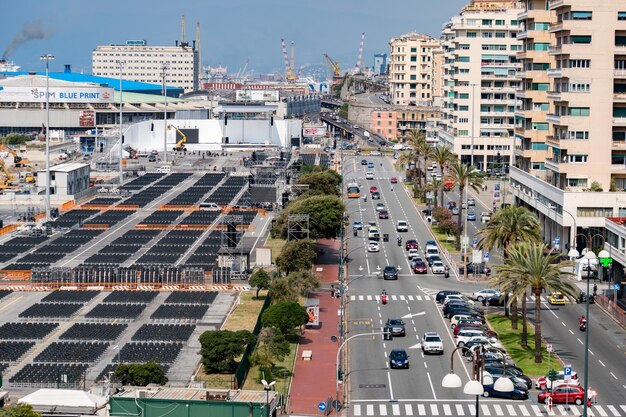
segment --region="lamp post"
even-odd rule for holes
[[[56,58],[50,54],[43,54],[39,59],[45,61],[46,65],[46,133],[45,140],[46,168],[46,212],[45,210],[46,217],[46,221],[50,220],[51,203],[50,200],[51,175],[50,170],[50,129],[49,106],[49,62]]]
[[[269,382],[269,383],[264,379],[261,380],[261,381],[266,392],[266,409],[267,411],[266,416],[269,417],[270,415],[269,392],[273,389],[274,384],[275,385],[276,381]]]
[[[589,388],[588,381],[589,359],[589,337],[591,321],[589,315],[590,296],[591,261],[600,258],[607,258],[611,255],[604,249],[599,252],[598,256],[592,251],[592,239],[597,236],[603,238],[603,248],[605,240],[604,236],[600,234],[579,234],[585,237],[587,249],[584,258],[587,264],[586,304],[585,305],[585,316],[587,323],[585,333],[584,371],[584,394],[583,417],[587,417],[588,415]],[[568,252],[568,256],[576,259],[579,255],[577,249],[573,248]]]
[[[168,63],[164,62],[161,67],[162,71],[161,76],[162,76],[163,84],[164,108],[164,162],[167,163],[167,101],[166,78],[166,72],[169,67]]]
[[[474,395],[476,399],[475,408],[475,416],[480,417],[479,398],[484,392],[484,385],[493,385],[494,390],[500,392],[512,392],[514,389],[514,384],[506,375],[506,360],[504,364],[503,374],[494,381],[493,377],[489,373],[484,371],[484,357],[487,350],[481,345],[477,345],[476,349],[472,353],[472,360],[474,375],[474,379],[467,382],[463,388],[464,393],[470,395]],[[453,366],[454,354],[459,350],[464,349],[464,347],[458,347],[451,352],[451,371],[442,379],[442,388],[460,388],[462,385],[461,377],[454,373]],[[498,351],[503,355],[507,354],[503,350],[493,347],[489,349]]]
[[[116,61],[119,67],[119,91],[120,95],[119,100],[119,141],[120,145],[119,158],[119,179],[120,187],[123,183],[123,167],[122,163],[123,157],[123,131],[122,127],[123,109],[123,87],[122,83],[123,71],[123,67],[126,61]]]

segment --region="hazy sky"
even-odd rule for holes
[[[181,38],[181,16],[185,14],[188,40],[195,39],[195,22],[200,21],[202,64],[215,66],[219,64],[228,66],[229,71],[236,72],[249,59],[249,67],[258,72],[280,71],[284,68],[279,39],[284,38],[288,48],[291,41],[296,42],[296,67],[307,64],[323,64],[325,51],[345,69],[356,64],[361,33],[366,32],[364,51],[364,64],[372,67],[373,53],[388,52],[388,40],[411,30],[439,37],[442,24],[458,12],[470,0],[290,0],[168,0],[109,0],[105,1],[85,0],[0,0],[2,4],[2,23],[0,27],[0,51],[10,50],[8,58],[28,71],[42,70],[43,65],[38,56],[44,53],[52,53],[57,59],[51,63],[51,71],[61,71],[64,64],[71,64],[74,72],[91,72],[91,52],[96,45],[121,44],[128,39],[146,39],[150,45],[173,45],[174,41]]]

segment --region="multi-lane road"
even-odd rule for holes
[[[453,275],[448,279],[439,274],[413,275],[404,248],[397,245],[395,226],[398,220],[407,220],[410,231],[400,234],[404,241],[413,238],[419,242],[421,252],[426,241],[433,238],[425,222],[402,185],[398,184],[391,188],[390,178],[399,174],[393,171],[393,161],[388,157],[345,157],[343,169],[346,183],[356,181],[362,184],[362,193],[368,194],[368,199],[347,199],[347,211],[351,223],[357,220],[363,222],[376,221],[381,233],[390,235],[389,242],[381,242],[380,252],[367,253],[367,231],[360,231],[356,237],[350,235],[347,245],[348,275],[346,337],[374,331],[380,332],[387,318],[406,317],[406,336],[385,340],[380,336],[358,337],[348,343],[348,369],[346,392],[349,416],[389,415],[474,415],[474,398],[463,394],[461,389],[453,390],[441,388],[441,380],[450,370],[450,357],[454,344],[448,321],[442,317],[434,296],[440,289],[453,289],[468,293],[487,287],[487,283],[463,282]],[[595,416],[626,416],[626,339],[623,329],[614,324],[596,306],[592,306],[589,384],[599,392],[598,403],[591,410]],[[577,329],[577,320],[584,308],[574,304],[552,308],[545,302],[542,314],[544,334],[558,355],[583,377],[583,334]],[[545,408],[537,402],[538,390],[532,389],[530,400],[521,401],[481,399],[481,415],[540,416]],[[420,337],[427,331],[437,331],[444,340],[445,355],[424,356],[419,347]],[[410,369],[389,369],[389,354],[393,348],[406,349],[410,356]],[[455,355],[455,372],[466,382],[471,375],[466,362]],[[382,269],[388,265],[399,266],[399,279],[395,282],[382,280]],[[571,407],[569,411],[555,405],[554,412],[558,415],[581,415],[580,407]],[[379,220],[375,209],[376,203],[384,203],[390,218]],[[368,190],[375,185],[381,194],[381,200],[372,200]],[[384,288],[390,297],[387,305],[382,305],[379,296]],[[360,165],[361,158],[376,163],[373,170]],[[481,226],[480,222],[470,222],[470,238]],[[365,180],[365,171],[375,171],[375,180]],[[486,211],[477,199],[476,212]],[[459,198],[452,193],[451,199]]]

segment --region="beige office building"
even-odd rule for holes
[[[534,71],[530,74],[526,65],[523,89],[520,93],[519,128],[516,132],[517,158],[510,172],[511,185],[518,204],[525,204],[538,212],[544,224],[544,240],[553,242],[561,241],[567,245],[574,241],[577,227],[604,227],[606,217],[615,216],[626,217],[626,88],[626,2],[622,0],[585,1],[581,0],[557,0],[549,2],[547,11],[543,1],[528,0],[520,17],[527,24],[522,39],[525,50],[519,58]],[[536,50],[547,48],[548,59]],[[543,168],[540,151],[546,153]],[[547,34],[544,29],[547,22],[551,22]],[[540,68],[550,65],[542,74]],[[541,146],[541,138],[545,138],[545,146]]]
[[[412,32],[390,40],[390,57],[388,65],[389,71],[389,85],[391,104],[400,105],[418,105],[429,106],[440,93],[440,81],[435,79],[441,72],[441,61],[439,52],[440,48],[440,41],[427,35]]]
[[[120,70],[119,61],[125,62],[123,66],[122,77],[127,80],[149,83],[156,83],[161,84],[163,80],[163,64],[167,63],[166,78],[166,85],[171,86],[182,87],[186,93],[199,88],[199,55],[194,45],[176,43],[176,46],[149,46],[145,40],[138,41],[128,41],[123,45],[115,45],[97,46],[92,52],[92,69],[93,75],[115,78],[120,77]]]
[[[517,16],[522,7],[520,3],[512,1],[493,1],[485,2],[473,1],[445,25],[442,32],[443,65],[442,100],[442,118],[438,133],[440,143],[451,148],[460,158],[463,163],[472,164],[481,170],[503,170],[510,164],[513,148],[515,94],[520,85],[519,74],[522,65],[517,62],[516,54],[520,47],[517,35],[519,28]]]

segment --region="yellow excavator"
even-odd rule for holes
[[[27,166],[31,163],[28,159],[20,157],[14,150],[7,146],[3,144],[0,144],[0,152],[7,152],[11,154],[13,156],[15,167],[25,167]]]
[[[11,174],[2,160],[0,158],[0,189],[18,189],[17,185],[15,182],[15,177]]]
[[[180,134],[181,138],[176,144],[173,150],[179,152],[187,151],[187,148],[183,146],[185,145],[187,139],[185,134],[182,133],[176,126],[170,125],[169,124],[169,129],[175,129],[178,134]]]

